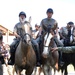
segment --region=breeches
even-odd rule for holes
[[[33,39],[32,42],[33,45],[38,49],[39,49],[39,45],[37,41]]]

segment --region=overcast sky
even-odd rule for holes
[[[24,11],[25,12],[27,16],[27,21],[30,16],[32,17],[32,21],[31,22],[33,28],[36,23],[39,24],[40,24],[40,23],[42,19],[47,17],[46,15],[46,11],[48,8],[52,8],[54,11],[53,18],[56,19],[59,25],[59,27],[64,26],[65,26],[67,22],[71,21],[75,22],[75,8],[74,10],[75,4],[75,0],[0,0],[0,24],[4,26],[13,31],[13,28],[16,23],[18,23],[19,19],[18,16],[20,11]]]

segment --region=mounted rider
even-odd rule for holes
[[[13,34],[14,34],[16,38],[14,39],[12,44],[10,46],[10,50],[11,56],[9,62],[10,65],[13,65],[15,61],[14,60],[15,56],[15,52],[20,40],[20,39],[23,35],[24,33],[25,35],[25,30],[24,25],[26,24],[30,26],[30,31],[32,29],[30,24],[27,20],[26,22],[26,16],[25,12],[21,11],[19,14],[19,21],[14,27]],[[31,34],[31,33],[30,32],[30,34]]]
[[[47,9],[46,15],[47,13],[47,18],[46,18],[41,21],[40,27],[40,31],[39,35],[41,35],[41,36],[47,33],[47,32],[50,33],[50,28],[52,31],[52,37],[57,45],[58,46],[63,46],[63,43],[57,38],[58,32],[58,24],[56,20],[52,18],[53,13],[54,13],[52,8],[48,8],[50,9]],[[57,60],[58,63],[58,53],[57,51],[54,55],[56,56]],[[57,67],[57,64],[56,65]]]
[[[71,21],[67,23],[67,26],[63,27],[62,26],[59,32],[60,38],[60,39],[64,45],[65,46],[70,46],[71,45],[73,40],[72,36],[73,36],[74,25],[75,24]]]
[[[32,30],[32,41],[31,41],[34,46],[34,49],[36,54],[37,60],[37,64],[35,65],[39,66],[41,65],[40,62],[41,58],[40,60],[40,55],[39,42],[40,39],[39,34],[39,25],[35,24],[35,30]]]
[[[48,31],[50,25],[52,30],[53,30],[54,34],[53,37],[54,35],[54,40],[56,41],[57,45],[58,46],[62,46],[64,45],[60,42],[61,41],[57,39],[59,38],[56,38],[58,34],[58,24],[56,20],[52,18],[53,13],[53,9],[51,8],[49,8],[46,13],[47,14],[47,18],[43,19],[41,22],[40,27],[40,31],[39,35],[41,35],[41,33],[46,34]]]
[[[31,31],[30,34],[32,38],[32,36],[32,32],[32,28],[29,22],[27,21],[26,20],[26,16],[25,11],[24,13],[23,11],[19,13],[19,20],[20,22],[15,25],[14,28],[13,32],[16,38],[15,38],[13,42],[10,46],[10,50],[11,56],[9,62],[10,65],[13,65],[15,61],[14,62],[15,58],[14,60],[15,56],[15,52],[20,40],[20,39],[23,35],[24,33],[25,35],[25,30],[24,25],[26,25],[26,23],[29,27],[30,28],[29,31]],[[39,52],[39,49],[37,41],[33,39],[31,39],[31,43],[35,46],[36,52],[35,50],[37,58],[37,62],[41,61],[40,60],[39,54],[41,54],[37,52]],[[40,63],[36,64],[39,65],[40,65]]]

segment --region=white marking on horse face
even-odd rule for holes
[[[28,35],[26,35],[27,39],[26,40],[28,44],[30,40],[30,36]]]
[[[28,32],[28,25],[26,24],[24,25],[25,31],[27,34]]]
[[[49,35],[48,38],[47,37],[48,34],[46,34],[44,39],[44,50],[43,50],[43,54],[48,55],[49,53],[48,47],[51,40],[50,39],[52,38],[51,32]],[[45,41],[47,42],[45,43]],[[47,41],[46,41],[47,40]],[[46,47],[45,46],[46,46]]]
[[[30,36],[30,30],[28,25],[26,24],[24,25],[25,31],[25,33],[28,33],[29,35],[26,35],[27,39],[26,39],[28,43],[30,39],[30,38],[29,34]]]

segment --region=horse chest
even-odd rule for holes
[[[25,56],[22,60],[22,65],[25,65],[26,63],[26,58]]]

